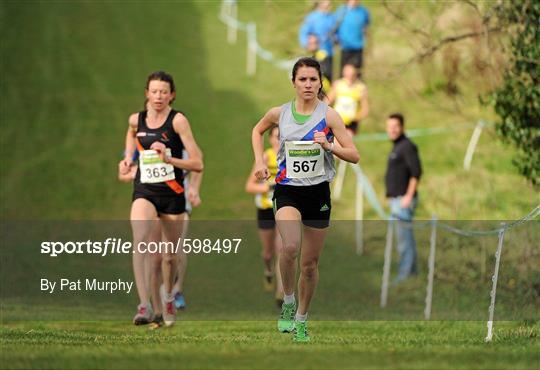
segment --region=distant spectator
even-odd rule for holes
[[[311,53],[314,53],[313,45],[310,46],[310,35],[315,36],[318,42],[317,51],[320,47],[320,50],[326,52],[326,56],[322,63],[319,61],[321,65],[323,74],[330,82],[332,78],[333,38],[333,34],[335,31],[335,16],[330,12],[331,6],[331,2],[328,0],[322,0],[317,3],[316,9],[309,13],[304,20],[299,33],[299,39],[301,46]],[[313,37],[311,41],[313,44]]]
[[[353,136],[357,134],[361,121],[367,117],[369,113],[368,93],[366,85],[360,80],[358,71],[353,64],[346,64],[343,68],[342,72],[343,78],[337,80],[333,83],[332,88],[328,95],[328,101],[340,115],[344,122],[349,133]]]
[[[368,27],[370,23],[370,16],[368,10],[364,7],[360,5],[358,0],[347,0],[345,4],[340,7],[335,13],[335,17],[337,26],[337,38],[342,51],[341,60],[341,71],[345,64],[353,64],[356,68],[361,69],[363,65],[363,52],[368,34]]]
[[[388,164],[385,177],[386,189],[386,195],[389,199],[392,217],[404,222],[397,222],[397,247],[400,257],[398,275],[395,282],[403,281],[412,274],[417,274],[417,260],[416,244],[413,231],[409,222],[413,221],[414,214],[418,199],[417,194],[418,185],[422,170],[417,148],[415,144],[404,135],[404,118],[402,114],[396,113],[389,116],[386,123],[387,134],[394,144],[388,159]]]
[[[312,57],[319,62],[323,76],[323,93],[328,94],[331,88],[330,76],[332,75],[332,59],[328,58],[328,54],[325,50],[320,48],[318,39],[316,35],[310,34],[308,37],[307,51],[311,53]]]

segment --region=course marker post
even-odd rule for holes
[[[491,342],[493,335],[493,322],[495,306],[496,296],[496,291],[498,279],[500,263],[503,245],[504,236],[506,229],[506,224],[503,223],[499,233],[497,250],[495,256],[495,264],[494,273],[492,277],[492,288],[490,294],[491,300],[489,308],[489,318],[487,324],[487,335],[484,342]]]
[[[360,178],[357,178],[356,185],[356,253],[360,256],[363,252],[363,198],[364,194],[362,182]]]
[[[393,237],[394,221],[392,217],[389,218],[388,223],[386,238],[386,244],[384,256],[384,262],[382,279],[381,292],[381,299],[380,304],[381,308],[385,308],[387,304],[388,293],[390,273],[392,247]]]
[[[339,160],[339,163],[337,175],[335,179],[334,190],[333,188],[332,196],[334,200],[339,200],[341,197],[342,190],[345,176],[346,172],[347,164],[344,160]]]
[[[255,75],[256,71],[257,49],[256,28],[256,24],[252,22],[247,24],[247,58],[246,71],[247,75],[251,76]]]
[[[428,281],[426,291],[426,297],[425,301],[426,305],[425,307],[424,314],[425,320],[430,320],[432,307],[433,287],[435,265],[436,243],[437,220],[433,214],[431,224],[430,249],[428,264]]]
[[[225,4],[226,14],[236,21],[237,18],[237,1],[235,0],[228,0],[223,4]],[[228,26],[227,39],[230,44],[235,44],[237,41],[237,35],[238,27],[233,27],[230,23]]]

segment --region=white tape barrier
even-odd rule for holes
[[[355,227],[356,241],[356,251],[360,256],[363,252],[363,213],[364,205],[363,201],[364,195],[372,207],[378,214],[381,219],[389,219],[378,200],[369,179],[365,176],[359,164],[350,164],[356,176],[356,202],[355,200],[356,208],[356,223]],[[345,165],[338,168],[338,173],[342,168],[346,169],[346,161],[341,161]],[[338,177],[335,181],[339,181],[339,173]],[[337,182],[334,189],[338,186]]]
[[[503,229],[503,228],[499,228],[488,230],[476,231],[478,230],[467,230],[459,229],[443,223],[438,223],[439,227],[450,232],[463,236],[467,236],[471,237],[474,236],[478,236],[495,235],[500,233]],[[522,218],[506,225],[504,227],[505,230],[508,230],[518,226],[530,220],[536,219],[540,214],[540,203],[528,214]]]
[[[357,178],[357,182],[361,182],[367,191],[365,194],[368,201],[381,219],[388,219],[388,215],[384,211],[368,179],[363,173],[359,167],[357,168],[353,165]],[[452,127],[444,127],[426,128],[407,130],[407,137],[415,137],[452,132],[464,129],[470,129],[471,124],[465,124],[461,125],[456,125]],[[469,143],[464,162],[464,166],[467,171],[470,167],[471,161],[481,133],[482,129],[491,123],[480,120],[477,124]],[[346,173],[346,162],[339,160],[338,171],[334,183],[332,194],[333,200],[340,200],[343,188],[344,181]],[[356,141],[388,141],[388,137],[386,133],[363,134],[353,139]],[[357,196],[357,205],[359,200]]]
[[[462,124],[456,124],[450,127],[435,127],[427,128],[407,129],[406,134],[408,138],[427,136],[450,133],[458,131],[467,130],[472,128],[472,124],[468,123]],[[376,133],[369,133],[361,134],[355,137],[354,141],[358,142],[385,141],[389,141],[387,133],[383,132],[378,132]]]
[[[222,3],[219,18],[228,28],[227,38],[230,43],[237,43],[237,30],[245,31],[247,35],[247,60],[246,71],[248,75],[254,75],[256,72],[256,60],[257,56],[269,62],[280,69],[290,71],[294,65],[297,59],[279,59],[274,56],[273,53],[261,47],[257,41],[256,28],[256,24],[253,22],[244,23],[237,20],[237,2],[234,0],[224,0]]]
[[[482,131],[486,124],[486,121],[480,120],[477,124],[470,139],[469,143],[464,160],[463,166],[466,171],[470,170],[472,159],[478,142]]]
[[[358,182],[362,183],[363,190],[363,194],[372,207],[380,218],[386,221],[389,217],[384,211],[369,180],[362,170],[359,164],[350,164],[356,176]]]
[[[536,219],[540,214],[540,203],[528,214],[520,219],[508,224],[503,223],[501,227],[496,229],[479,231],[475,230],[466,230],[458,229],[442,223],[438,223],[434,215],[431,222],[430,252],[428,262],[428,281],[426,289],[426,294],[424,316],[426,320],[430,320],[432,309],[433,290],[435,267],[436,241],[437,236],[436,231],[438,227],[461,236],[474,237],[498,234],[498,243],[497,250],[495,254],[496,258],[494,272],[492,276],[492,287],[490,295],[489,317],[487,323],[487,334],[485,338],[486,343],[492,341],[493,335],[493,328],[497,285],[502,254],[503,245],[505,233],[512,228],[519,226],[524,223]],[[382,279],[381,292],[381,300],[380,305],[382,308],[386,307],[388,299],[388,291],[390,274],[393,231],[393,226],[397,221],[400,227],[404,226],[414,228],[413,223],[396,220],[391,217],[388,222]],[[425,227],[423,222],[421,227]]]
[[[386,218],[379,202],[368,179],[364,175],[359,165],[351,164],[356,175],[357,179],[356,184],[355,217],[356,223],[355,227],[356,243],[356,253],[360,255],[363,253],[363,211],[364,207],[363,200],[365,193],[364,188],[368,187],[368,200],[374,209],[378,209],[380,211],[379,215],[383,218]],[[332,199],[336,201],[340,199],[347,166],[348,162],[337,159],[339,162],[337,174],[334,180],[334,185],[332,193]]]

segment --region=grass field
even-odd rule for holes
[[[1,330],[3,343],[3,368],[127,368],[236,369],[304,369],[313,368],[336,369],[501,369],[535,369],[540,359],[540,345],[538,339],[538,325],[527,325],[515,323],[499,323],[499,334],[493,343],[485,344],[482,339],[485,330],[484,323],[468,322],[435,322],[431,323],[411,322],[313,322],[310,327],[314,340],[308,345],[295,345],[288,334],[279,335],[274,328],[274,322],[183,322],[170,330],[150,331],[144,328],[127,327],[124,323],[110,322],[28,323],[4,326]]]
[[[175,107],[186,113],[205,156],[205,176],[202,189],[203,204],[194,214],[194,220],[246,220],[254,218],[253,198],[243,191],[252,160],[249,138],[251,128],[269,107],[281,104],[294,96],[287,73],[259,59],[257,76],[245,76],[245,38],[242,32],[236,45],[226,44],[226,28],[217,18],[220,1],[144,2],[1,2],[0,7],[2,86],[0,152],[2,156],[0,194],[3,245],[1,252],[1,368],[236,368],[534,369],[540,361],[538,301],[539,271],[538,228],[533,226],[507,241],[499,286],[496,320],[495,328],[494,343],[483,343],[495,239],[464,239],[442,235],[439,240],[433,322],[414,321],[422,319],[426,271],[403,288],[391,291],[390,310],[382,314],[378,307],[384,224],[367,228],[365,256],[355,256],[352,227],[337,230],[321,260],[321,281],[310,326],[313,344],[297,346],[274,330],[274,314],[259,288],[259,247],[250,222],[236,225],[246,238],[246,252],[233,259],[192,259],[189,276],[191,307],[174,329],[154,331],[129,325],[136,298],[133,292],[126,301],[116,296],[93,307],[89,298],[45,300],[35,292],[34,280],[48,273],[93,271],[104,276],[118,274],[130,278],[130,260],[121,257],[112,260],[58,259],[54,263],[35,252],[33,239],[77,231],[77,220],[124,220],[128,215],[131,187],[116,181],[116,165],[121,156],[128,114],[141,109],[145,78],[152,70],[163,69],[174,75],[179,92]],[[386,114],[400,109],[407,115],[409,128],[450,127],[468,123],[471,129],[416,138],[424,164],[419,218],[430,218],[434,212],[442,219],[519,219],[538,203],[540,196],[511,166],[513,149],[501,143],[489,127],[482,134],[470,173],[461,168],[472,127],[478,119],[494,120],[493,113],[478,104],[477,89],[484,81],[470,73],[469,44],[463,45],[463,65],[458,81],[461,95],[452,100],[441,89],[440,56],[428,65],[412,66],[393,77],[388,77],[413,51],[380,3],[366,1],[373,17],[373,48],[367,57],[365,79],[370,91],[371,114],[361,132],[382,132]],[[284,59],[301,54],[296,42],[297,27],[310,6],[305,1],[239,1],[239,19],[257,21],[259,43]],[[380,201],[384,201],[383,179],[389,142],[358,142],[362,167],[373,185]],[[354,178],[349,171],[342,200],[334,204],[334,219],[353,220]],[[447,2],[420,2],[410,10],[413,18],[422,20]],[[420,234],[420,266],[426,266],[428,234]],[[201,287],[221,288],[212,281],[230,283],[218,300]],[[236,299],[242,281],[250,282],[248,302]],[[223,321],[212,321],[204,313],[221,310]],[[100,231],[127,229],[127,225],[103,224]],[[60,220],[57,224],[37,223],[28,227],[28,220]],[[376,213],[366,207],[365,218],[376,219]],[[455,321],[469,312],[471,321]]]
[[[429,229],[417,232],[420,273],[418,277],[390,290],[388,307],[380,310],[379,305],[385,223],[373,221],[366,223],[365,253],[362,257],[355,254],[351,222],[334,222],[320,266],[321,280],[311,309],[310,332],[314,339],[308,346],[292,344],[290,336],[277,333],[274,320],[279,311],[273,306],[273,294],[262,292],[258,243],[254,223],[235,223],[241,230],[236,235],[244,239],[237,255],[190,255],[187,289],[188,311],[179,314],[180,320],[174,328],[155,331],[133,327],[129,321],[137,302],[136,295],[78,292],[49,294],[38,291],[39,278],[55,279],[66,278],[131,279],[129,256],[60,256],[52,259],[35,251],[39,241],[53,236],[59,240],[85,240],[88,233],[95,240],[102,240],[115,229],[118,237],[129,238],[129,223],[35,222],[32,232],[22,234],[25,224],[9,223],[0,253],[2,290],[2,325],[0,331],[3,368],[199,368],[218,369],[257,368],[474,369],[532,369],[539,360],[538,322],[538,265],[540,256],[535,247],[539,229],[535,225],[513,232],[506,242],[498,285],[494,342],[484,344],[493,258],[491,253],[496,243],[496,238],[464,240],[440,235],[431,323],[423,321]],[[221,236],[233,227],[220,222],[193,221],[190,237],[212,237],[208,229]]]

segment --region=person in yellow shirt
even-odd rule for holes
[[[327,51],[320,47],[319,40],[316,35],[310,34],[308,37],[307,50],[311,53],[313,58],[318,61],[321,66],[322,78],[322,91],[327,95],[331,89],[332,79],[332,63]]]
[[[279,132],[278,127],[274,127],[271,131],[269,137],[271,147],[265,150],[263,158],[269,170],[270,176],[266,181],[260,181],[255,177],[254,168],[251,172],[246,183],[246,192],[255,194],[255,202],[257,209],[257,219],[260,239],[263,247],[262,253],[262,257],[264,264],[264,287],[266,291],[273,291],[275,287],[275,296],[278,307],[281,307],[283,300],[283,292],[279,270],[279,266],[277,256],[281,247],[281,239],[277,231],[274,216],[272,199],[275,185],[275,178],[278,170],[277,155],[279,148]]]
[[[355,66],[351,64],[346,64],[343,68],[343,77],[333,83],[332,88],[328,95],[328,101],[339,114],[343,120],[349,133],[353,136],[357,134],[359,128],[360,122],[368,116],[369,112],[368,94],[367,87],[359,78],[359,73]]]

